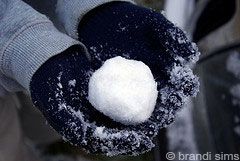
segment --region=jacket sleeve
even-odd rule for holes
[[[91,10],[97,7],[106,3],[114,2],[119,1],[135,3],[131,0],[70,0],[58,0],[56,8],[56,12],[59,20],[61,22],[64,27],[66,33],[73,38],[77,40],[78,38],[77,29],[80,22],[84,15],[90,11]]]
[[[41,14],[22,1],[20,0],[0,0],[0,69],[0,86],[4,87],[5,91],[14,92],[26,89],[29,93],[29,86],[31,79],[33,75],[41,65],[51,57],[60,53],[68,48],[73,45],[80,45],[87,54],[87,51],[83,44],[71,38],[66,35],[61,33],[56,29],[52,23],[46,16]]]

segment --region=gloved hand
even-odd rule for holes
[[[43,114],[54,129],[63,136],[64,139],[75,145],[83,147],[86,150],[93,153],[103,153],[110,156],[113,155],[123,154],[136,155],[148,151],[153,147],[152,138],[158,132],[158,125],[149,120],[137,126],[126,126],[113,121],[112,120],[93,108],[87,99],[88,93],[88,82],[92,71],[90,63],[84,54],[81,48],[77,46],[73,46],[59,55],[51,58],[40,67],[33,77],[30,86],[32,100],[34,104]]]
[[[199,84],[198,79],[192,72],[189,66],[197,61],[199,56],[196,45],[188,40],[182,30],[177,27],[166,19],[163,15],[151,9],[147,9],[127,2],[113,2],[101,6],[88,13],[80,22],[78,29],[78,35],[79,39],[88,49],[92,58],[92,63],[94,68],[97,69],[102,65],[105,60],[117,56],[121,56],[127,58],[141,61],[149,66],[158,84],[159,95],[158,104],[153,112],[152,117],[148,120],[152,125],[156,125],[160,128],[165,127],[171,123],[172,123],[176,113],[183,105],[190,96],[195,96],[198,90]],[[140,126],[136,127],[144,130],[145,126]]]
[[[86,15],[79,25],[79,37],[81,41],[85,43],[92,57],[91,64],[84,55],[82,50],[75,45],[66,51],[50,59],[34,74],[30,87],[33,103],[40,109],[52,127],[57,131],[68,141],[74,144],[82,147],[89,152],[98,153],[103,153],[109,155],[116,155],[123,154],[136,155],[150,150],[153,146],[152,139],[157,133],[158,129],[164,127],[173,122],[176,112],[183,104],[186,98],[195,94],[198,87],[197,79],[188,66],[198,56],[198,52],[186,38],[182,31],[169,22],[164,16],[157,12],[130,4],[131,3],[110,3],[99,7]],[[112,120],[93,108],[87,99],[88,81],[92,71],[100,67],[105,60],[118,55],[133,59],[142,61],[149,66],[158,83],[159,93],[158,103],[151,117],[145,122],[138,125],[125,126]]]

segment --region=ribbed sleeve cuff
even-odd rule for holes
[[[31,79],[33,75],[41,65],[51,57],[58,54],[62,52],[68,48],[73,45],[81,45],[83,49],[87,52],[83,44],[71,38],[66,35],[59,32],[53,25],[50,21],[46,20],[47,21],[36,22],[32,24],[25,25],[21,30],[16,33],[5,47],[3,54],[1,58],[1,67],[2,71],[6,76],[14,79],[26,89],[30,92],[29,87]]]
[[[106,3],[120,1],[124,2],[128,2],[135,3],[131,0],[58,0],[56,11],[58,15],[59,20],[61,21],[68,35],[75,39],[78,39],[78,35],[77,30],[79,23],[85,14],[89,12],[91,10],[101,5]]]

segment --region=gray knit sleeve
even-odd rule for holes
[[[66,35],[61,33],[57,30],[49,19],[45,16],[36,11],[21,0],[0,0],[0,47],[0,85],[4,87],[8,91],[13,92],[25,89],[29,92],[29,86],[31,79],[33,75],[41,65],[51,57],[62,52],[71,46],[77,44],[81,46],[87,52],[83,44],[71,38]]]

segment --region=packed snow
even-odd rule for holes
[[[149,67],[142,62],[141,61],[129,60],[119,56],[106,60],[101,68],[94,72],[89,82],[89,100],[92,105],[98,110],[103,113],[107,116],[116,121],[126,125],[137,124],[141,123],[148,119],[151,115],[153,111],[156,104],[156,100],[158,95],[157,87],[157,83],[156,83]]]

